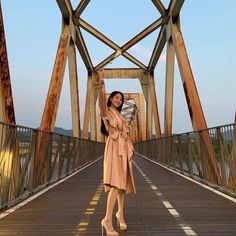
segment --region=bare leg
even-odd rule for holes
[[[124,220],[124,203],[125,191],[123,190],[119,190],[117,197],[118,203],[118,212],[120,221],[123,222]]]
[[[107,201],[107,206],[105,218],[106,224],[107,226],[109,231],[113,231],[114,229],[112,225],[112,219],[113,211],[117,196],[118,192],[118,189],[114,187],[112,187],[109,192],[108,194]]]

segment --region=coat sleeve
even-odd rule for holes
[[[106,116],[102,118],[102,119],[109,134],[109,136],[115,140],[118,138],[118,134],[119,134],[117,126],[117,121],[110,115],[109,111],[106,111]]]

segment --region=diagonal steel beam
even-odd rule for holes
[[[78,26],[79,26],[95,37],[101,41],[105,44],[113,49],[118,50],[120,49],[120,47],[107,37],[100,32],[85,21],[83,19],[75,17],[73,17],[73,23]]]
[[[97,30],[95,29],[90,25],[86,22],[84,20],[80,19],[74,17],[73,20],[75,24],[79,25],[88,32],[101,41],[113,49],[117,52],[121,50],[120,47],[108,38]],[[137,59],[128,53],[124,51],[123,56],[129,60],[133,63],[141,68],[146,69],[146,66],[141,62]],[[97,68],[94,69],[96,70],[105,65],[106,64],[104,64]],[[118,56],[117,53],[116,56]],[[115,58],[114,56],[113,60]]]
[[[126,51],[127,50],[136,44],[144,38],[150,34],[158,28],[167,22],[167,17],[162,17],[158,19],[157,20],[147,27],[141,32],[128,42],[124,45],[122,46],[122,50]]]
[[[96,66],[95,67],[94,71],[98,70],[109,63],[116,58],[121,55],[122,55],[122,51],[120,50],[119,50],[115,52],[109,56],[101,62]],[[148,68],[142,63],[129,54],[125,52],[123,54],[124,57],[129,57],[130,62],[131,61],[139,67],[145,70]]]
[[[80,18],[73,17],[73,21],[75,25],[79,25],[80,26],[85,30],[90,33],[95,37],[116,51],[103,61],[99,64],[96,66],[95,71],[103,66],[104,66],[112,60],[113,60],[118,56],[122,54],[123,56],[141,68],[146,69],[146,66],[141,62],[131,55],[125,51],[141,40],[146,36],[152,32],[162,24],[165,22],[165,18],[161,18],[156,21],[149,26],[139,34],[131,40],[121,48],[111,40],[94,28],[86,22]]]
[[[176,17],[178,16],[181,9],[185,0],[171,0],[168,10],[168,15],[172,15],[172,17]]]
[[[72,14],[73,10],[70,0],[56,0],[61,12],[65,23],[68,24],[69,24],[70,17]]]
[[[89,54],[87,48],[82,34],[79,28],[80,27],[75,27],[76,34],[76,38],[75,42],[77,49],[78,49],[88,71],[93,71],[93,65]]]
[[[79,17],[87,6],[90,1],[91,0],[81,0],[75,11],[75,16]]]
[[[161,1],[162,0],[152,0],[153,3],[156,7],[162,16],[166,15],[166,10],[164,6]]]
[[[93,67],[91,59],[89,54],[84,40],[81,32],[79,28],[75,26],[75,30],[76,34],[75,41],[76,46],[85,64],[86,68],[90,71],[94,70],[93,69]],[[73,14],[73,9],[70,0],[57,0],[57,3],[61,11],[65,24],[69,24],[70,18],[71,18]]]
[[[0,3],[0,121],[2,121],[11,124],[16,124],[14,107],[12,91],[9,65],[8,61],[7,48],[5,35],[3,17],[2,12],[1,1]],[[4,135],[4,131],[0,131],[3,133]]]
[[[80,18],[73,18],[74,24],[80,25],[81,27],[107,45],[116,51],[109,56],[95,67],[95,70],[97,70],[104,66],[122,54],[125,57],[132,62],[137,65],[141,68],[146,69],[146,66],[138,60],[128,53],[126,51],[130,48],[136,44],[159,27],[167,22],[167,17],[161,17],[146,28],[132,39],[125,44],[121,47],[120,47],[104,35],[95,29],[90,25],[86,22]]]
[[[161,31],[160,32],[155,46],[149,63],[148,68],[149,70],[153,70],[155,67],[159,59],[166,42],[166,32],[165,27],[162,27]],[[171,18],[176,17],[178,16],[184,2],[184,0],[171,0],[167,11],[167,15],[173,17]]]
[[[155,46],[151,57],[150,60],[148,67],[148,70],[153,70],[155,67],[159,59],[165,45],[166,41],[166,30],[164,26],[163,25],[160,32]]]
[[[146,66],[141,62],[137,59],[128,53],[123,49],[122,49],[116,44],[111,40],[94,28],[86,22],[84,20],[77,18],[74,17],[73,20],[74,24],[79,25],[88,32],[101,41],[116,51],[107,58],[94,69],[96,70],[107,64],[118,56],[122,54],[123,56],[141,68],[146,69]],[[153,31],[151,27],[150,29],[150,33]],[[137,39],[136,42],[138,41]]]

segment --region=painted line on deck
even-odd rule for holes
[[[93,215],[95,211],[97,205],[100,199],[101,195],[103,191],[103,183],[101,183],[97,189],[87,208],[84,213],[84,218],[78,223],[77,228],[75,234],[75,236],[79,236],[80,234],[78,233],[82,232],[85,232],[87,229],[89,225],[89,221],[92,214]]]
[[[100,157],[94,161],[93,161],[87,165],[78,170],[70,175],[53,184],[42,190],[32,196],[28,198],[22,202],[19,203],[13,207],[10,208],[4,211],[0,214],[0,220],[7,216],[8,215],[12,213],[23,206],[30,202],[38,197],[51,189],[56,186],[70,178],[74,176],[75,175],[88,167],[98,161],[102,158],[104,157],[102,156]]]
[[[214,193],[223,197],[235,203],[236,203],[236,198],[234,198],[226,194],[211,187],[201,183],[193,179],[178,172],[170,168],[169,168],[162,164],[152,160],[145,156],[139,153],[135,153],[138,155],[153,163],[162,167],[182,177],[190,181],[199,185],[204,188],[210,190],[208,191],[214,192]]]
[[[181,216],[177,211],[171,204],[167,199],[160,191],[152,182],[142,170],[137,164],[134,160],[133,162],[135,166],[138,170],[147,183],[150,187],[155,193],[172,216],[176,218],[175,219],[180,227],[184,232],[187,236],[196,236],[198,235],[190,226],[185,223],[181,217]]]

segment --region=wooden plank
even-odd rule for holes
[[[174,66],[175,56],[173,43],[172,39],[169,39],[167,42],[167,48],[166,67],[166,75],[165,94],[165,102],[164,121],[164,135],[165,137],[173,135],[172,134],[172,130],[173,110],[173,100],[174,80]]]
[[[70,84],[71,104],[72,120],[73,136],[79,138],[80,136],[80,111],[79,98],[78,79],[77,66],[76,55],[75,46],[73,41],[70,41],[70,43],[67,54],[68,54],[69,74]]]
[[[14,108],[12,91],[11,87],[10,72],[8,60],[6,43],[3,18],[2,12],[1,3],[0,1],[0,121],[11,124],[16,124]]]
[[[57,111],[60,97],[62,85],[64,74],[66,62],[67,55],[66,54],[66,49],[68,45],[69,39],[69,27],[65,25],[62,31],[61,36],[59,42],[58,48],[55,61],[51,79],[47,97],[45,106],[41,123],[40,128],[40,129],[52,132],[54,130],[54,126],[55,124]]]

